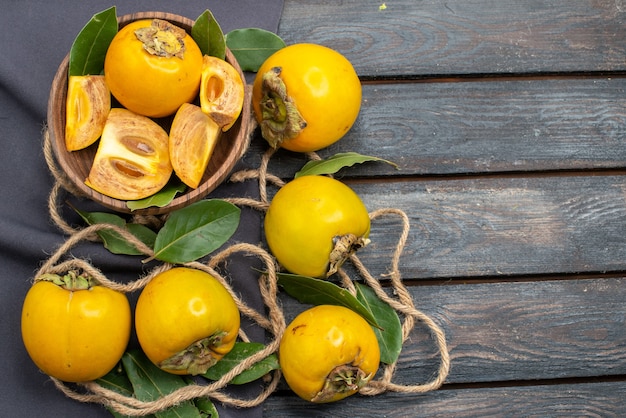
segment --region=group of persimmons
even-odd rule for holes
[[[110,44],[105,58],[103,75],[70,76],[68,83],[65,134],[66,149],[71,152],[98,145],[94,160],[85,184],[103,194],[119,200],[137,200],[151,196],[163,188],[174,173],[188,188],[197,188],[201,182],[221,133],[230,129],[240,116],[244,102],[244,82],[238,70],[225,60],[203,54],[186,31],[165,20],[151,19],[134,21],[121,28]],[[252,106],[263,136],[272,147],[298,152],[317,151],[339,140],[354,124],[360,109],[361,87],[357,74],[348,60],[332,49],[312,44],[297,44],[278,50],[260,67],[253,85]],[[286,330],[281,343],[281,368],[289,386],[304,399],[316,402],[334,401],[355,393],[372,378],[378,368],[380,354],[373,329],[362,317],[346,308],[334,307],[316,307],[319,316],[315,319],[314,309],[303,312]],[[268,244],[280,263],[293,273],[326,278],[332,238],[323,244],[320,266],[300,273],[298,268],[303,250],[284,241],[293,233],[284,230],[272,238],[271,231],[280,229],[285,217],[305,216],[301,221],[310,228],[310,214],[297,215],[286,213],[300,193],[283,198],[282,208],[269,209],[266,221]],[[365,245],[369,231],[367,212],[358,198],[350,197],[363,207],[355,209],[356,203],[349,203],[348,211],[360,211],[363,225],[355,238]],[[338,353],[337,357],[352,356],[332,365],[331,344],[353,343],[350,353]],[[347,186],[325,183],[327,177],[312,186],[344,196],[351,192]],[[306,356],[320,357],[320,349],[325,360],[318,362]],[[325,334],[328,346],[322,347],[321,334]],[[169,118],[167,131],[159,120]],[[307,336],[305,330],[307,326],[312,329],[319,328]],[[308,237],[301,245],[311,245]],[[339,265],[349,254],[342,254]],[[354,242],[339,244],[350,247]],[[331,367],[320,371],[317,366]]]

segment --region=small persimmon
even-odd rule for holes
[[[253,86],[252,99],[253,108],[263,136],[273,148],[281,147],[294,152],[311,152],[327,147],[342,138],[354,124],[360,111],[362,92],[360,81],[352,65],[347,58],[335,50],[321,45],[302,43],[288,46],[277,51],[266,60],[258,70]]]
[[[350,187],[338,180],[329,177],[316,175],[308,175],[294,179],[282,187],[273,198],[267,211],[264,222],[265,237],[271,252],[285,269],[294,274],[318,278],[326,278],[335,273],[345,260],[356,251],[369,243],[370,221],[368,211],[360,198]]]
[[[288,386],[299,396],[305,400],[317,403],[325,403],[337,401],[356,393],[374,377],[380,364],[380,350],[374,330],[365,319],[353,311],[343,306],[325,305],[318,305],[299,314],[287,327],[280,341],[279,358],[281,369]]]
[[[163,370],[173,374],[202,374],[225,355],[232,350],[238,335],[240,324],[240,315],[239,310],[231,294],[216,278],[204,271],[185,267],[174,267],[155,276],[143,289],[138,299],[135,311],[135,326],[139,342],[146,355],[152,362]]]
[[[126,108],[136,113],[150,117],[162,117],[174,114],[183,103],[194,101],[199,91],[202,67],[202,54],[197,44],[185,30],[166,21],[155,19],[145,19],[132,22],[121,28],[112,41],[105,56],[104,73],[106,81],[114,97]]]

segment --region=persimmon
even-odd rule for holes
[[[199,92],[202,67],[202,54],[197,44],[185,30],[166,21],[157,19],[145,19],[132,22],[121,28],[111,42],[105,57],[104,68],[104,76],[113,96],[126,108],[138,114],[156,118],[171,115],[184,103],[193,102]]]

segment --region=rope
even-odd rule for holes
[[[282,375],[279,370],[271,372],[264,381],[263,391],[251,399],[238,399],[226,394],[222,391],[234,377],[271,354],[277,353],[281,337],[286,327],[284,315],[278,301],[277,262],[262,246],[245,243],[236,243],[211,256],[206,262],[193,261],[184,265],[204,271],[217,279],[230,293],[241,313],[270,333],[272,337],[265,347],[236,366],[219,380],[205,384],[190,384],[154,401],[142,401],[107,389],[94,382],[86,382],[77,384],[81,391],[75,390],[56,378],[51,378],[57,388],[69,398],[82,402],[100,403],[123,415],[142,416],[153,414],[185,401],[200,397],[208,397],[238,408],[245,408],[259,405],[276,390]],[[402,226],[400,235],[391,258],[390,271],[385,276],[391,285],[391,297],[385,290],[378,279],[372,276],[357,255],[352,255],[349,259],[365,283],[372,288],[376,295],[402,316],[402,341],[404,345],[418,320],[428,327],[438,348],[440,362],[437,374],[430,382],[412,385],[402,385],[392,382],[397,363],[383,365],[379,378],[371,381],[360,390],[360,394],[373,396],[389,391],[408,393],[422,393],[438,389],[444,382],[450,370],[450,359],[444,331],[426,314],[416,309],[410,293],[402,281],[400,273],[400,258],[408,238],[410,226],[408,217],[401,209],[387,208],[370,213],[371,222],[385,216],[400,218]],[[34,279],[46,273],[62,274],[70,270],[82,270],[104,286],[126,293],[140,291],[154,276],[174,266],[164,263],[154,268],[146,275],[131,283],[119,283],[108,279],[104,273],[86,261],[68,256],[70,250],[81,242],[98,240],[98,232],[107,230],[115,232],[149,258],[154,256],[154,252],[125,228],[107,224],[97,224],[81,228],[75,228],[66,223],[61,212],[60,197],[62,192],[78,194],[63,172],[57,167],[52,153],[48,131],[44,129],[44,152],[48,166],[55,180],[48,202],[51,221],[70,237],[41,265]],[[247,305],[231,287],[229,281],[219,273],[218,266],[227,264],[227,259],[237,253],[258,258],[265,266],[265,272],[259,275],[258,286],[266,311],[262,313]],[[280,178],[268,172],[269,162],[275,151],[271,147],[262,156],[259,168],[255,170],[242,170],[234,173],[229,177],[230,182],[259,181],[259,200],[239,197],[224,199],[236,205],[249,207],[264,213],[269,207],[267,184],[279,188],[286,184]],[[132,221],[158,228],[164,223],[163,217],[135,216]],[[342,287],[356,295],[354,282],[342,267],[338,272]],[[308,153],[307,158],[311,160],[320,160],[316,153]],[[245,334],[241,333],[240,338],[247,340]]]

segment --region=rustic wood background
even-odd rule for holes
[[[319,153],[322,157],[349,150],[394,161],[400,169],[381,163],[368,163],[340,172],[338,176],[358,192],[370,210],[393,206],[405,210],[411,221],[411,234],[401,260],[401,271],[418,308],[432,317],[446,332],[453,365],[445,385],[437,391],[419,395],[386,394],[373,397],[356,396],[332,405],[312,405],[298,399],[285,387],[264,404],[265,416],[449,416],[585,416],[626,417],[626,198],[626,3],[622,0],[387,1],[385,10],[378,10],[383,1],[344,0],[340,1],[286,0],[279,34],[287,43],[312,42],[334,47],[349,58],[363,80],[363,106],[357,123],[342,141]],[[418,324],[404,348],[394,382],[416,385],[430,380],[437,370],[438,358],[428,330]],[[372,230],[372,245],[360,252],[360,257],[375,275],[385,274],[400,226],[395,219],[376,220]],[[281,151],[271,160],[270,171],[288,180],[305,162],[304,156]],[[303,307],[286,296],[283,300],[289,319]],[[265,144],[253,143],[259,152],[249,152],[245,158],[257,159]]]

